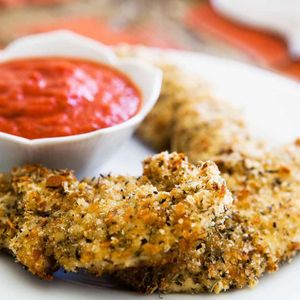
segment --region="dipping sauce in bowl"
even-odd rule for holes
[[[124,122],[136,115],[142,105],[141,93],[131,80],[124,74],[110,66],[90,61],[79,59],[56,57],[46,57],[42,58],[30,58],[0,63],[0,131],[14,135],[32,139],[77,135],[116,125]]]

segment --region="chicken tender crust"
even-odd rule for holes
[[[156,266],[186,259],[191,249],[212,230],[215,224],[224,222],[225,209],[233,200],[215,164],[211,162],[200,163],[196,166],[189,163],[184,155],[163,153],[145,160],[144,175],[139,178],[127,176],[105,176],[92,180],[78,181],[71,172],[50,170],[36,166],[29,166],[15,170],[12,174],[13,187],[19,198],[18,206],[23,209],[22,221],[18,224],[19,230],[9,243],[9,248],[14,254],[17,260],[29,269],[32,273],[48,279],[57,267],[62,267],[69,271],[84,269],[97,275],[131,267]],[[163,187],[157,177],[163,177],[165,183]]]
[[[295,159],[290,157],[290,164],[287,163],[288,159],[281,159],[281,155],[270,154],[263,159],[250,159],[239,154],[233,154],[229,156],[220,157],[217,163],[235,197],[234,203],[227,213],[226,221],[221,224],[216,224],[213,231],[210,231],[211,236],[204,239],[202,243],[198,244],[190,258],[186,263],[166,265],[160,268],[131,269],[125,273],[117,272],[117,276],[138,290],[149,293],[159,291],[164,293],[183,292],[193,293],[206,292],[213,292],[217,293],[233,288],[241,288],[247,286],[253,287],[259,278],[267,271],[272,272],[277,270],[280,263],[293,257],[300,248],[300,177],[299,168],[292,163]],[[296,157],[300,159],[300,148]]]
[[[0,249],[5,248],[7,249],[10,239],[16,234],[17,228],[18,209],[17,208],[17,197],[12,188],[10,176],[2,174],[0,174]]]

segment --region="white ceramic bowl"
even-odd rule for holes
[[[130,137],[135,129],[151,109],[157,100],[160,92],[162,77],[161,71],[157,68],[135,59],[126,59],[118,60],[111,49],[95,41],[67,31],[57,31],[48,33],[29,36],[17,40],[11,44],[0,53],[0,63],[6,61],[18,58],[34,57],[57,56],[83,58],[111,65],[128,75],[141,91],[143,104],[139,112],[133,117],[127,121],[115,126],[83,134],[64,137],[36,139],[32,140],[0,132],[0,156],[1,160],[0,167],[2,172],[10,170],[12,167],[21,165],[25,163],[39,163],[52,168],[69,168],[75,170],[79,177],[96,175],[95,173],[101,164],[107,160],[121,145],[125,141]]]

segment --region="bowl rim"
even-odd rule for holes
[[[44,57],[54,57],[48,54],[19,56],[10,58],[9,55],[11,49],[16,49],[21,46],[23,42],[29,42],[32,40],[41,40],[49,37],[73,41],[82,47],[86,47],[87,51],[91,49],[98,52],[108,61],[100,63],[113,67],[130,78],[133,83],[142,91],[139,84],[127,73],[120,69],[121,65],[128,64],[141,70],[153,76],[151,93],[148,97],[148,101],[145,102],[142,95],[142,105],[138,112],[131,118],[119,124],[109,127],[99,129],[85,133],[67,136],[42,138],[36,139],[30,139],[14,135],[0,131],[0,140],[28,146],[33,146],[51,144],[69,143],[93,138],[99,135],[107,135],[126,128],[134,126],[141,122],[150,111],[158,99],[161,88],[162,80],[162,71],[158,68],[137,58],[126,58],[118,59],[112,48],[95,40],[78,34],[68,30],[57,30],[51,32],[29,35],[15,40],[0,52],[0,63],[16,59],[35,57],[35,58]],[[58,54],[57,57],[67,57],[84,59],[84,56],[74,55],[62,55]],[[90,61],[100,62],[101,61],[87,57],[86,59]],[[5,58],[7,54],[9,58]]]

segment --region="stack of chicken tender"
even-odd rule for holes
[[[0,175],[0,247],[10,253],[32,273],[42,278],[51,279],[53,272],[62,267],[69,272],[84,270],[96,275],[111,274],[136,290],[148,293],[158,292],[165,293],[181,292],[190,293],[211,292],[218,293],[234,288],[253,287],[264,273],[276,271],[282,262],[290,260],[300,249],[300,147],[298,143],[270,151],[262,142],[254,139],[248,132],[240,113],[226,103],[215,98],[208,93],[199,79],[173,65],[166,65],[149,58],[152,62],[159,65],[165,74],[159,101],[138,130],[138,136],[156,151],[167,151],[145,159],[142,177],[108,175],[79,181],[69,170],[52,170],[39,166],[26,166],[14,169],[11,173]],[[145,51],[121,47],[119,54],[145,57]]]
[[[216,163],[233,197],[233,202],[227,215],[224,228],[215,227],[215,243],[196,248],[192,259],[186,264],[163,266],[159,269],[155,268],[147,268],[142,270],[134,269],[126,277],[121,271],[117,274],[130,285],[142,291],[150,292],[157,291],[168,293],[175,292],[197,293],[202,292],[220,292],[235,288],[253,287],[264,273],[276,271],[282,262],[290,260],[300,249],[300,141],[275,149],[271,149],[261,141],[251,136],[239,111],[226,102],[212,95],[198,77],[172,64],[162,63],[161,53],[155,53],[144,48],[130,48],[125,46],[116,50],[120,56],[132,55],[149,61],[161,67],[164,73],[164,80],[159,102],[138,130],[138,136],[147,144],[157,151],[167,150],[185,153],[192,163],[204,160],[211,160]]]

